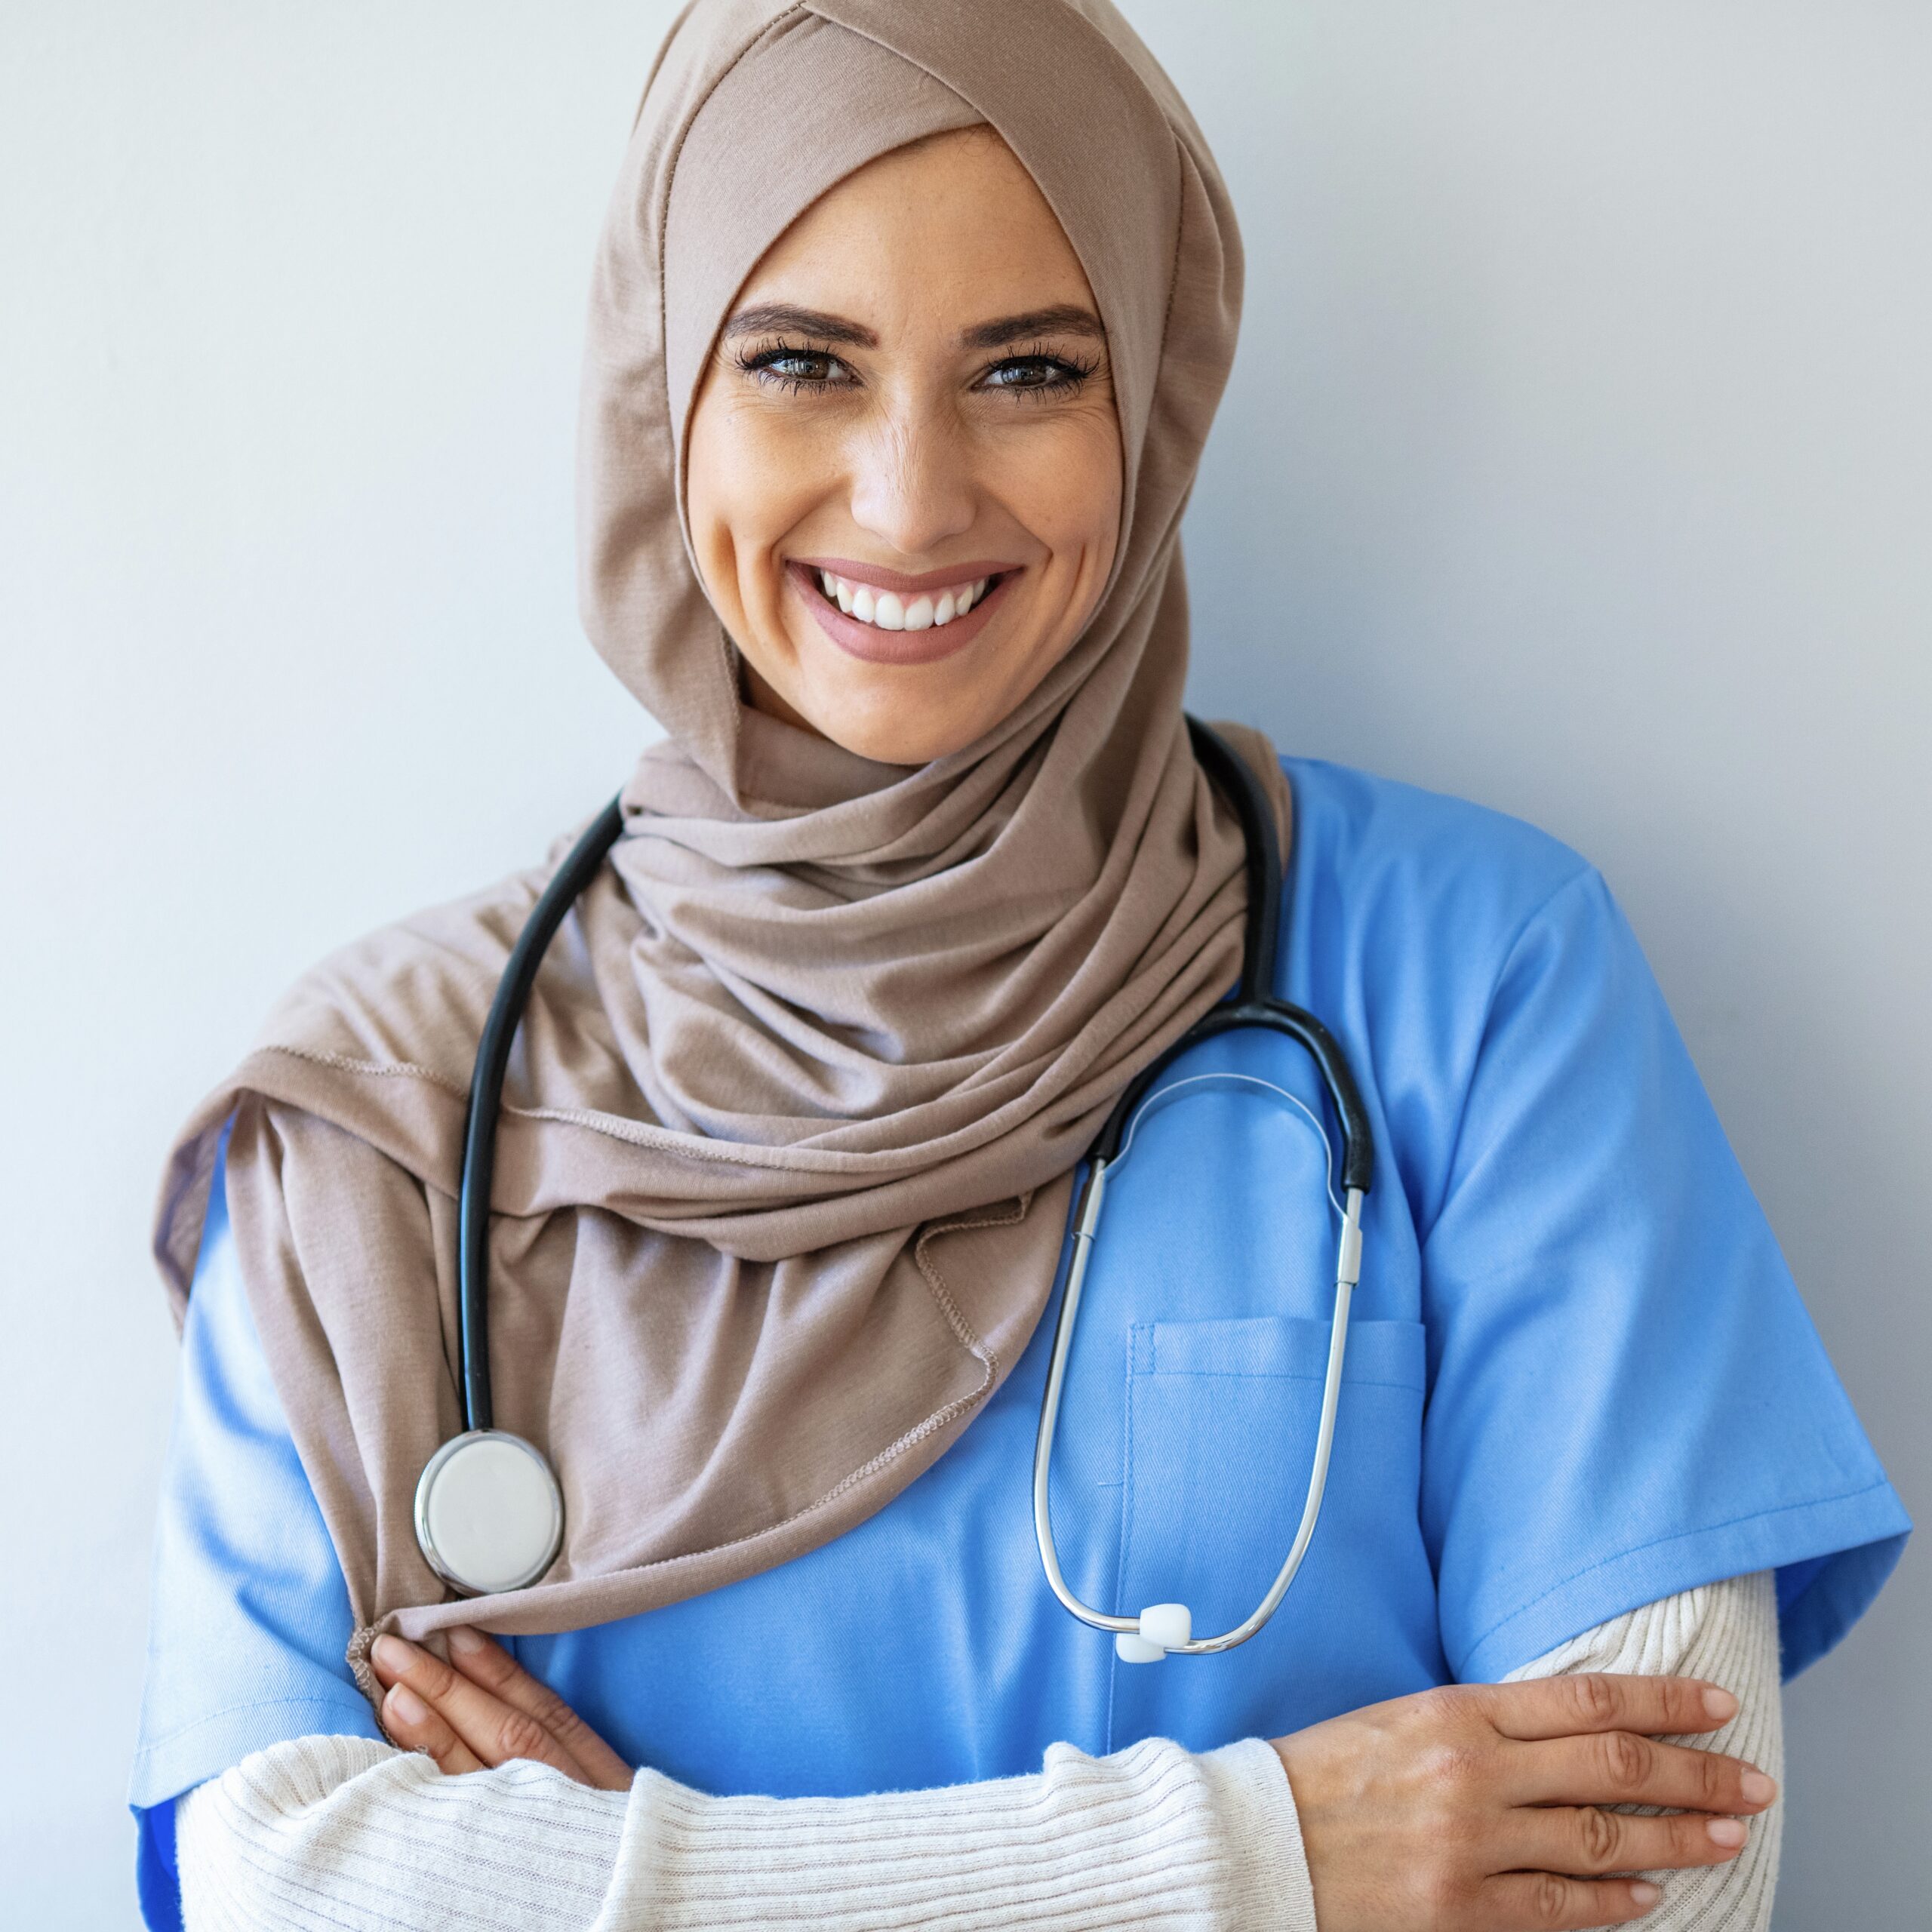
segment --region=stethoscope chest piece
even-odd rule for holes
[[[446,1583],[472,1596],[519,1589],[536,1581],[554,1562],[561,1542],[564,1512],[561,1490],[547,1461],[534,1446],[513,1432],[474,1429],[445,1441],[425,1466],[417,1487],[414,1513],[418,1541],[425,1558]]]

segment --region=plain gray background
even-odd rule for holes
[[[147,1545],[175,1351],[144,1244],[158,1159],[180,1118],[234,1061],[272,996],[308,961],[368,925],[525,864],[612,789],[651,728],[580,637],[574,617],[571,497],[575,368],[591,242],[666,5],[9,0],[0,18],[0,823],[8,908],[0,976],[6,1251],[1,1372],[1,1918],[23,1925],[130,1926],[131,1832],[120,1800],[140,1686]],[[1187,522],[1199,709],[1260,722],[1282,743],[1478,798],[1550,827],[1601,865],[1630,912],[1840,1371],[1910,1508],[1932,1498],[1926,1258],[1932,1246],[1932,11],[1919,0],[1622,0],[1622,4],[1131,0],[1218,152],[1244,222],[1251,277],[1241,355]],[[1921,1540],[1853,1637],[1792,1687],[1783,1932],[1907,1932],[1932,1899],[1932,1562]]]

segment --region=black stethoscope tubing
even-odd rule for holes
[[[515,1034],[543,955],[560,925],[623,832],[620,794],[612,799],[578,839],[539,897],[512,947],[488,1016],[475,1057],[466,1119],[459,1186],[458,1257],[460,1393],[466,1431],[486,1431],[494,1427],[488,1332],[488,1232],[502,1088]]]

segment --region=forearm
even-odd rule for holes
[[[721,1922],[784,1922],[837,1932],[921,1923],[977,1932],[1023,1925],[1052,1932],[1127,1925],[1202,1932],[1224,1926],[1314,1932],[1312,1897],[1294,1801],[1272,1748],[1253,1740],[1198,1756],[1155,1739],[1102,1759],[1056,1744],[1040,1774],[934,1789],[833,1800],[707,1797],[647,1770],[626,1792],[600,1792],[525,1761],[448,1778],[428,1758],[359,1740],[311,1737],[261,1752],[183,1801],[179,1831],[188,1932],[275,1924],[294,1932],[401,1927],[528,1928],[530,1932],[677,1932]],[[1767,1574],[1690,1590],[1609,1620],[1509,1675],[1515,1679],[1592,1671],[1702,1677],[1731,1690],[1740,1710],[1722,1730],[1685,1737],[1782,1775],[1777,1614]],[[1665,1897],[1644,1922],[1663,1932],[1764,1932],[1776,1876],[1780,1814],[1774,1806],[1737,1858],[1707,1868],[1653,1873]]]
[[[448,1779],[426,1758],[357,1740],[309,1737],[260,1752],[183,1801],[178,1836],[187,1932],[233,1932],[269,1924],[295,1932],[405,1927],[450,1932],[691,1932],[722,1922],[782,1923],[845,1932],[915,1924],[978,1932],[1020,1927],[1054,1932],[1133,1926],[1171,1932],[1313,1932],[1292,1799],[1272,1749],[1255,1739],[1200,1755],[1156,1738],[1100,1759],[1057,1743],[1038,1774],[924,1790],[832,1799],[710,1797],[645,1770],[628,1792],[600,1792],[526,1761]]]
[[[1730,1721],[1715,1732],[1669,1740],[1739,1756],[1783,1783],[1783,1739],[1778,1624],[1774,1574],[1767,1571],[1693,1589],[1612,1619],[1509,1675],[1506,1681],[1595,1672],[1696,1677],[1718,1684],[1737,1696],[1740,1708]],[[1649,1932],[1764,1932],[1769,1927],[1780,1855],[1782,1801],[1751,1822],[1749,1838],[1736,1857],[1717,1866],[1646,1874],[1663,1888],[1663,1897],[1641,1922]]]
[[[583,1932],[604,1904],[623,1829],[626,1795],[596,1790],[522,1760],[459,1780],[445,1779],[429,1758],[362,1738],[320,1736],[298,1739],[254,1754],[179,1801],[176,1832],[183,1920],[188,1932],[248,1932],[271,1925],[291,1932],[376,1932],[377,1927]]]

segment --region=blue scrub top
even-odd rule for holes
[[[1843,1392],[1629,929],[1598,875],[1561,844],[1506,816],[1323,761],[1285,758],[1297,810],[1278,990],[1322,1017],[1351,1055],[1379,1147],[1327,1498],[1309,1557],[1281,1608],[1258,1637],[1227,1654],[1133,1666],[1051,1598],[1032,1539],[1030,1457],[1059,1290],[1014,1371],[943,1459],[867,1521],[808,1555],[721,1590],[600,1627],[513,1641],[514,1651],[626,1757],[709,1792],[843,1795],[1025,1773],[1060,1739],[1100,1754],[1156,1734],[1204,1749],[1454,1679],[1493,1679],[1607,1617],[1706,1581],[1775,1567],[1786,1676],[1838,1641],[1881,1586],[1911,1526]],[[1085,1601],[1110,1611],[1185,1600],[1200,1635],[1238,1623],[1261,1597],[1293,1538],[1314,1438],[1332,1301],[1336,1217],[1326,1190],[1336,1128],[1315,1072],[1291,1041],[1241,1033],[1192,1049],[1162,1084],[1216,1070],[1252,1072],[1300,1095],[1327,1131],[1251,1086],[1205,1084],[1147,1115],[1111,1183],[1068,1379],[1051,1498],[1063,1567]],[[257,1749],[306,1733],[380,1734],[343,1660],[352,1621],[340,1567],[288,1433],[235,1268],[218,1172],[186,1319],[180,1400],[162,1483],[146,1688],[132,1786],[147,1922],[178,1926],[171,1801]]]

